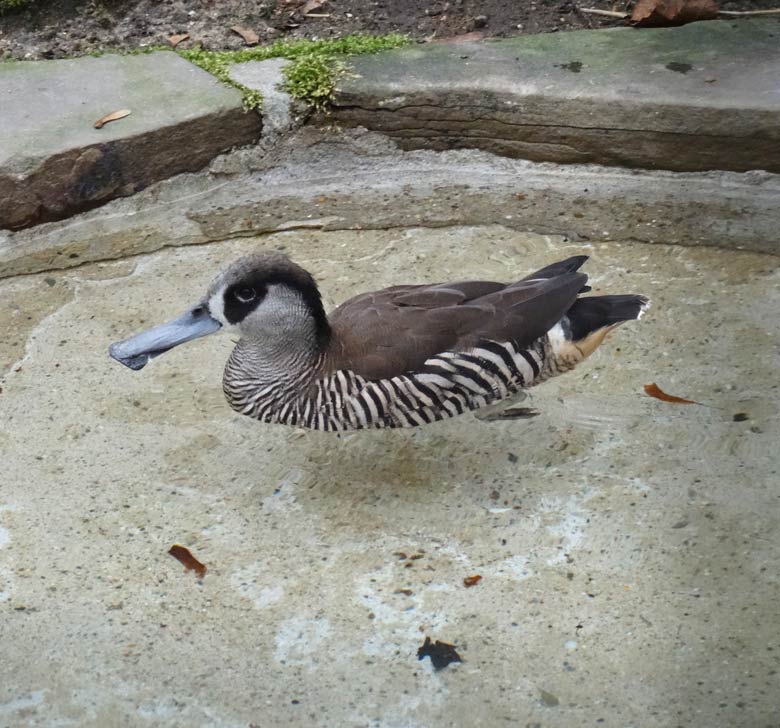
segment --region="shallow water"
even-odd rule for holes
[[[715,726],[770,725],[776,718],[780,533],[778,520],[780,291],[776,257],[730,251],[616,244],[575,245],[558,238],[521,234],[498,227],[339,233],[295,232],[191,248],[0,282],[0,328],[15,332],[0,343],[5,379],[0,397],[0,643],[0,725],[280,725],[419,727],[497,725]],[[107,343],[172,317],[197,300],[216,271],[241,253],[262,246],[282,248],[316,275],[331,306],[360,291],[394,283],[481,277],[511,280],[558,258],[585,252],[595,291],[647,293],[654,304],[642,321],[624,326],[582,367],[534,390],[530,404],[542,413],[532,420],[484,424],[470,415],[416,430],[329,435],[262,425],[232,413],[221,396],[220,373],[232,343],[224,336],[183,345],[134,374],[107,358]],[[464,662],[436,672],[415,654],[425,635],[456,644]],[[201,584],[166,553],[173,543],[185,544],[210,569]],[[650,382],[702,405],[673,405],[650,398],[642,390]],[[483,579],[468,590],[462,580],[476,573]]]

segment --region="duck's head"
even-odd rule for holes
[[[151,359],[178,345],[220,330],[232,331],[262,347],[264,342],[277,344],[286,341],[320,350],[326,347],[330,331],[318,288],[312,276],[286,256],[276,252],[258,252],[243,257],[232,264],[212,282],[204,298],[177,318],[110,346],[110,356],[132,369],[139,370]]]

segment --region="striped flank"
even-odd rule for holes
[[[558,373],[549,339],[546,335],[527,349],[518,350],[509,342],[484,341],[468,352],[444,352],[427,360],[419,371],[406,373],[392,378],[370,381],[350,371],[340,370],[321,378],[311,378],[319,366],[287,367],[288,377],[280,377],[271,383],[247,377],[243,357],[231,357],[226,367],[225,394],[235,410],[265,422],[286,424],[326,431],[340,431],[373,428],[413,427],[458,415],[494,403],[520,390],[534,385]]]

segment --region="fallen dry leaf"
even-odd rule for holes
[[[426,656],[430,657],[433,666],[436,670],[440,670],[453,662],[462,662],[462,659],[457,652],[453,644],[437,641],[434,644],[429,637],[425,637],[424,643],[417,651],[418,660],[422,660]]]
[[[205,575],[207,568],[204,564],[197,560],[187,548],[181,545],[175,544],[169,549],[168,553],[174,557],[188,569],[196,572],[198,578],[202,579]]]
[[[657,384],[653,383],[651,384],[644,385],[644,390],[648,395],[665,402],[679,404],[701,404],[695,401],[668,394],[659,388]]]
[[[473,575],[463,579],[463,583],[466,588],[472,587],[478,584],[482,579],[481,575]]]
[[[99,129],[103,127],[107,123],[121,119],[129,115],[132,112],[128,109],[121,109],[106,115],[94,122],[94,128]]]
[[[696,21],[714,19],[718,17],[718,5],[716,0],[639,0],[634,8],[629,21],[630,24],[639,27],[653,27],[681,25]]]
[[[258,35],[255,31],[239,26],[232,26],[231,30],[242,37],[247,45],[255,45],[259,43],[260,39]]]
[[[171,46],[175,48],[178,44],[189,38],[189,33],[184,33],[182,34],[175,34],[167,37],[167,40]]]
[[[301,8],[299,12],[304,16],[320,8],[324,5],[327,0],[307,0]]]

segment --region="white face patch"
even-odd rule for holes
[[[235,327],[234,325],[229,323],[225,317],[224,312],[224,296],[227,286],[223,284],[208,300],[208,306],[211,317],[220,322],[225,330],[229,330]]]

